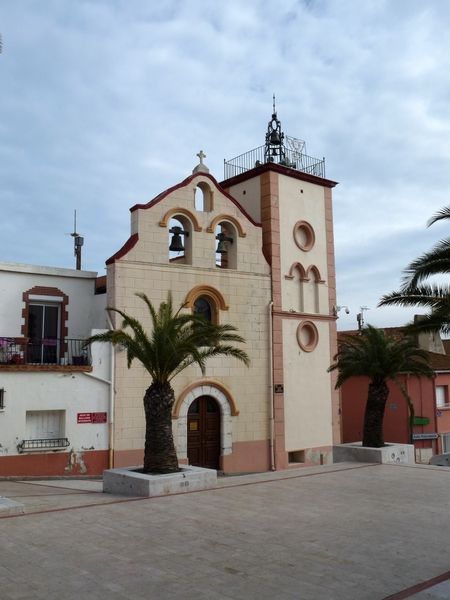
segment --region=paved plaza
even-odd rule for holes
[[[162,599],[353,600],[450,599],[450,469],[436,467],[340,464],[328,467],[306,468],[274,473],[220,478],[218,489],[151,499],[120,498],[101,493],[101,482],[88,480],[24,481],[0,480],[0,495],[24,504],[25,514],[0,518],[0,600],[121,600]]]

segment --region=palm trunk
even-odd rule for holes
[[[144,405],[146,421],[146,430],[143,473],[172,473],[180,471],[173,439],[172,426],[172,409],[175,399],[174,392],[169,383],[162,384],[154,383],[146,390],[144,398]]]
[[[386,382],[384,380],[380,382],[371,382],[369,385],[368,395],[364,418],[363,439],[362,445],[366,447],[380,447],[384,446],[383,429],[383,423],[385,407],[389,392]]]

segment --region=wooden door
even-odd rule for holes
[[[188,460],[190,465],[219,469],[220,449],[220,408],[217,402],[212,398],[207,396],[203,396],[198,398],[190,405],[188,413],[187,434]]]

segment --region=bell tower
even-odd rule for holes
[[[337,183],[325,177],[325,160],[307,156],[304,141],[284,134],[277,114],[274,95],[272,114],[265,137],[265,144],[225,162],[225,180],[221,184],[263,228],[263,253],[270,266],[272,301],[269,308],[271,321],[271,366],[270,380],[273,420],[270,432],[276,469],[296,464],[325,464],[332,461],[332,446],[340,442],[339,398],[334,388],[335,375],[326,372],[337,350],[336,318],[334,309],[336,302],[332,204],[332,189]]]
[[[264,158],[266,163],[269,162],[277,162],[282,164],[285,162],[284,139],[284,134],[281,129],[281,123],[277,116],[275,101],[275,95],[273,95],[273,108],[272,117],[268,124],[265,142]]]

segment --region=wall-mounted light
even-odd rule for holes
[[[342,310],[345,310],[346,315],[350,314],[350,309],[345,305],[334,305],[332,310],[333,314],[333,315],[337,317],[339,312]]]

